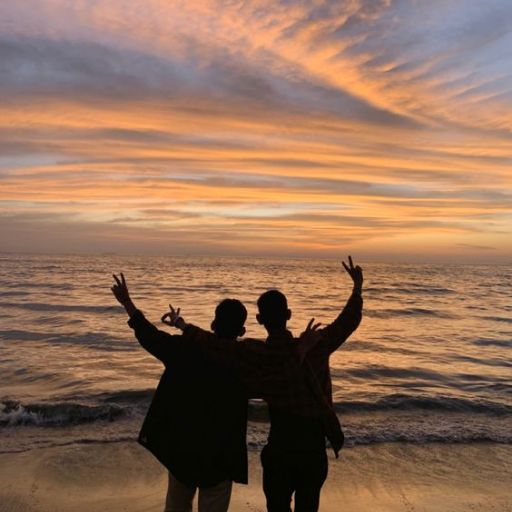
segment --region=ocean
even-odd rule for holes
[[[267,288],[278,288],[287,294],[293,314],[289,327],[298,335],[311,317],[326,324],[336,317],[350,294],[351,283],[338,260],[191,257],[66,256],[0,254],[0,453],[21,452],[35,448],[135,440],[163,366],[139,346],[126,322],[127,316],[111,294],[112,274],[123,270],[136,305],[156,324],[170,303],[181,308],[184,318],[208,329],[217,302],[226,297],[240,298],[248,308],[247,336],[265,339],[264,330],[256,323],[256,299]],[[404,441],[415,443],[512,443],[512,266],[389,264],[357,262],[365,271],[363,320],[358,330],[331,357],[334,400],[349,445]],[[263,446],[268,429],[263,402],[251,401],[248,444],[253,450]]]

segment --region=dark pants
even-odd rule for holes
[[[294,492],[295,512],[318,512],[321,488],[327,476],[328,468],[327,455],[325,449],[313,450],[279,450],[269,446],[265,446],[261,455],[263,470],[263,487],[266,498],[268,512],[291,512],[291,500]]]

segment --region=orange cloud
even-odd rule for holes
[[[232,252],[332,255],[348,247],[366,254],[431,258],[454,256],[468,260],[482,258],[507,261],[511,246],[512,75],[506,59],[511,42],[507,22],[512,12],[507,1],[468,2],[463,13],[450,1],[441,6],[397,4],[386,0],[287,2],[261,0],[242,3],[149,1],[142,3],[118,0],[106,3],[7,0],[0,5],[0,93],[5,100],[0,107],[0,213],[6,250],[28,249],[18,240],[22,233],[32,233],[33,250],[66,249],[66,243],[103,250],[138,251],[140,244],[161,252],[169,235],[183,252]],[[88,245],[69,235],[82,229]],[[52,232],[52,237],[34,237],[33,232]]]

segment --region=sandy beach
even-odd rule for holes
[[[395,443],[344,449],[339,460],[330,459],[330,473],[322,497],[321,510],[326,512],[345,511],[349,512],[368,511],[396,512],[431,511],[437,512],[468,511],[512,512],[512,446],[488,443],[468,444],[440,444],[418,445]],[[32,512],[47,511],[78,512],[123,511],[127,512],[162,511],[167,478],[161,466],[135,442],[75,445],[31,450],[23,453],[3,454],[0,460],[0,511],[5,512]],[[250,486],[235,485],[231,507],[233,511],[265,511],[264,500],[260,487],[261,472],[258,452],[250,452]]]

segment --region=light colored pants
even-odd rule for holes
[[[198,499],[198,512],[227,512],[230,502],[232,487],[232,481],[226,480],[213,487],[205,488],[199,488]],[[184,484],[179,481],[169,472],[169,482],[165,508],[164,512],[191,512],[193,500],[198,487],[191,487]]]

